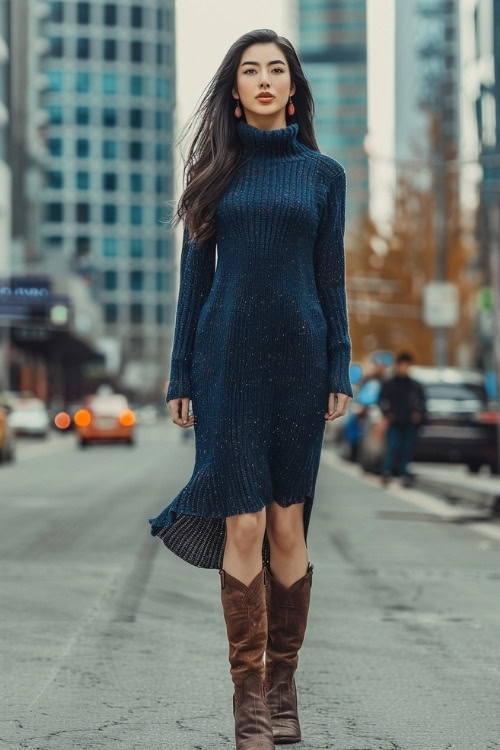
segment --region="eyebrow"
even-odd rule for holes
[[[246,61],[242,63],[242,67],[244,65],[255,65],[259,66],[261,64],[255,61]],[[284,63],[283,61],[278,59],[278,60],[271,61],[267,63],[268,65],[277,64],[281,64],[285,65],[285,61]]]

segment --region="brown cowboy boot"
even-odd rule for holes
[[[267,701],[271,712],[273,735],[275,744],[293,743],[301,741],[301,732],[297,708],[297,695],[294,675],[298,665],[298,652],[303,643],[309,609],[313,567],[312,563],[308,563],[307,573],[288,589],[278,582],[268,569],[267,601],[268,621],[268,637],[265,668],[266,674]]]
[[[233,704],[233,713],[235,720],[236,750],[274,750],[274,745],[270,712],[266,701],[264,658],[267,636],[266,588],[268,572],[265,566],[248,586],[222,569],[218,570],[221,577],[221,598],[228,636],[230,669],[234,685]]]

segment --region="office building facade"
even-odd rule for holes
[[[346,170],[348,181],[348,199],[346,209],[346,220],[348,228],[358,222],[368,211],[369,190],[368,181],[368,158],[364,144],[368,128],[367,93],[367,33],[366,0],[299,0],[298,9],[299,41],[299,54],[312,89],[316,107],[315,124],[316,135],[320,149],[342,163]]]
[[[120,340],[124,362],[134,367],[136,385],[153,386],[165,374],[170,350],[174,268],[174,237],[165,224],[171,214],[165,203],[173,198],[172,134],[175,97],[175,41],[173,0],[119,0],[115,2],[64,0],[48,0],[49,15],[44,28],[51,48],[43,67],[48,86],[43,99],[48,116],[46,139],[48,154],[47,183],[41,194],[42,216],[40,239],[45,269],[52,273],[65,266],[89,280],[94,296],[103,306],[106,336]]]

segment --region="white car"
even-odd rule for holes
[[[37,436],[46,438],[49,434],[50,422],[50,417],[45,403],[40,399],[34,397],[32,398],[25,398],[15,399],[12,404],[12,410],[8,417],[9,425],[16,435],[26,435]]]

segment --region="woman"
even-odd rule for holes
[[[306,542],[326,421],[344,415],[352,394],[349,372],[351,349],[346,307],[343,235],[344,231],[346,178],[342,164],[318,150],[312,126],[313,97],[291,42],[266,28],[245,34],[230,47],[200,106],[201,122],[189,154],[187,186],[179,203],[178,215],[184,219],[180,286],[167,399],[173,422],[184,429],[194,426],[196,441],[195,465],[190,481],[151,524],[151,533],[158,536],[172,552],[195,566],[220,570],[222,606],[228,635],[230,670],[234,685],[233,706],[237,750],[261,750],[301,739],[294,674],[307,623],[313,566],[309,561]],[[188,413],[190,399],[194,414]]]

